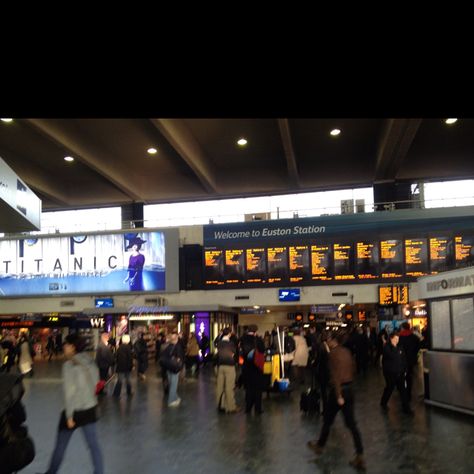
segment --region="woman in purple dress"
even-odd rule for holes
[[[145,261],[144,255],[140,253],[141,245],[146,242],[139,237],[135,237],[130,240],[126,250],[132,249],[132,254],[130,255],[128,269],[128,274],[124,281],[125,284],[128,280],[129,286],[130,291],[144,291],[143,280],[143,269]]]

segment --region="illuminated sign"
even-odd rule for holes
[[[238,284],[245,283],[245,254],[243,249],[232,249],[228,250],[225,250],[225,284]]]
[[[334,243],[333,246],[334,270],[334,280],[354,280],[355,278],[354,270],[353,265],[353,246],[348,243]]]
[[[33,237],[17,240],[0,240],[0,287],[2,296],[74,294],[146,291],[164,290],[166,286],[165,261],[165,238],[163,232],[142,232],[136,233],[98,234],[57,237]]]
[[[261,283],[265,283],[266,279],[267,272],[266,265],[266,248],[251,248],[246,250],[246,279],[247,283],[252,284]]]
[[[312,280],[332,280],[333,274],[331,266],[332,254],[332,248],[330,245],[320,244],[319,245],[315,244],[316,245],[311,245],[311,276]]]
[[[287,253],[287,247],[271,247],[267,249],[268,278],[268,283],[275,283],[279,282],[286,281],[287,277],[288,262]]]
[[[105,318],[101,317],[91,317],[90,320],[91,327],[96,328],[103,328],[105,324]]]
[[[378,287],[379,297],[379,305],[386,306],[394,304],[408,304],[409,300],[409,291],[407,285],[384,285]]]
[[[292,289],[279,289],[279,301],[282,302],[289,302],[300,301],[300,290],[299,288],[296,288]]]
[[[224,250],[214,248],[205,250],[204,254],[205,266],[205,281],[206,285],[224,285]]]
[[[384,278],[398,278],[403,276],[403,263],[402,240],[392,239],[390,240],[382,240],[380,243],[380,255],[381,277]]]
[[[428,248],[427,239],[423,238],[419,238],[415,239],[405,239],[405,272],[407,276],[421,276],[429,274],[428,265]]]
[[[379,277],[379,251],[378,242],[372,241],[360,241],[356,243],[356,270],[358,278],[362,280],[371,279],[375,279]]]
[[[95,301],[95,307],[98,308],[112,308],[114,307],[114,303],[113,298],[96,298]]]
[[[291,283],[296,283],[310,280],[309,253],[308,246],[289,246],[289,279]]]

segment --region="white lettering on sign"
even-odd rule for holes
[[[100,328],[104,327],[105,323],[105,319],[103,318],[91,318],[90,321],[91,327],[96,328]]]

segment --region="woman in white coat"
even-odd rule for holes
[[[305,369],[308,363],[309,351],[305,338],[301,334],[300,330],[296,329],[294,332],[295,350],[292,365],[294,372],[294,378],[296,383],[304,384],[305,378]]]
[[[22,375],[25,376],[29,373],[30,377],[33,373],[33,360],[32,356],[33,354],[32,347],[27,335],[24,332],[21,336],[17,346],[18,356],[18,363],[19,369]]]

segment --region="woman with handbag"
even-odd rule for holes
[[[95,474],[104,474],[102,453],[98,441],[96,429],[97,415],[97,399],[95,393],[97,382],[99,378],[98,369],[91,357],[83,352],[86,346],[85,340],[75,333],[67,336],[63,349],[65,355],[68,360],[64,363],[62,371],[64,397],[65,401],[65,410],[62,412],[58,429],[55,448],[53,452],[47,474],[55,474],[61,465],[66,449],[73,433],[76,428],[81,428],[86,442],[90,452]]]

